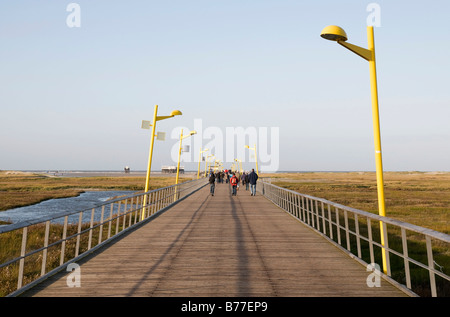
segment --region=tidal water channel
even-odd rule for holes
[[[40,218],[54,215],[66,212],[68,214],[69,214],[79,211],[88,210],[101,205],[105,203],[116,196],[129,195],[133,194],[133,191],[87,191],[76,197],[53,199],[44,201],[37,204],[12,209],[0,212],[0,221],[4,221],[12,223],[18,223],[24,221],[34,220]],[[90,216],[87,212],[86,216],[90,219]],[[87,221],[84,218],[83,221]]]

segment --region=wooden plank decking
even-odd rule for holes
[[[100,296],[195,296],[282,297],[321,296],[406,296],[402,292],[382,279],[381,287],[369,288],[366,282],[369,272],[362,266],[314,232],[260,196],[251,197],[249,192],[241,189],[236,196],[231,197],[228,184],[217,184],[215,197],[210,196],[208,186],[193,194],[152,221],[133,231],[79,262],[81,269],[81,287],[68,287],[66,282],[67,272],[58,273],[27,292],[22,296],[81,296],[85,297]]]

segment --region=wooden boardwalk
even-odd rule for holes
[[[152,221],[127,234],[77,263],[81,269],[81,287],[68,287],[66,283],[68,272],[60,272],[28,291],[22,296],[80,296],[87,297],[104,296],[227,297],[243,297],[364,296],[406,296],[402,292],[381,278],[381,287],[368,288],[366,281],[369,274],[365,268],[311,230],[261,196],[250,196],[250,192],[241,189],[236,196],[231,196],[228,184],[216,184],[216,196],[209,196],[209,186],[198,191]]]

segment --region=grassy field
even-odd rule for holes
[[[43,175],[32,173],[12,172],[0,171],[0,212],[4,210],[35,204],[48,199],[70,197],[76,196],[87,190],[124,190],[139,191],[144,190],[145,182],[145,177],[129,177],[125,176],[117,177],[50,177]],[[173,174],[169,176],[151,177],[150,190],[175,184],[175,178]],[[190,179],[190,177],[182,176],[178,182],[182,182]]]
[[[388,172],[384,174],[385,188],[386,214],[389,217],[445,233],[450,234],[450,173],[400,172]],[[273,184],[305,194],[322,198],[354,208],[378,214],[377,190],[376,177],[375,173],[366,172],[335,173],[316,172],[318,173],[292,173],[263,175],[272,178]]]
[[[388,172],[384,174],[385,182],[386,216],[442,232],[450,234],[450,173],[400,172]],[[145,177],[51,177],[30,173],[10,173],[0,170],[0,211],[33,204],[49,199],[76,196],[86,190],[128,190],[139,191],[144,189]],[[331,173],[323,172],[312,172],[310,173],[288,173],[266,174],[261,176],[272,178],[272,183],[279,186],[369,212],[378,213],[376,175],[370,172]],[[172,185],[174,181],[173,175],[152,177],[150,185],[151,189]],[[189,176],[184,176],[179,182],[189,180]]]
[[[396,172],[386,172],[385,179],[386,213],[389,217],[445,233],[450,234],[449,222],[450,218],[450,173]],[[74,196],[86,190],[125,190],[140,191],[144,189],[145,177],[120,176],[112,177],[51,177],[29,173],[9,173],[0,171],[0,211],[16,207],[33,204],[47,199]],[[262,177],[270,177],[273,184],[309,195],[322,198],[354,208],[377,214],[378,210],[376,177],[375,173],[365,172],[338,173],[312,172],[310,173],[289,173],[263,174]],[[174,176],[165,176],[151,177],[151,189],[168,186],[174,184]],[[436,250],[439,256],[435,258],[438,263],[443,266],[446,274],[450,265],[450,259],[448,247],[441,250]],[[14,249],[8,243],[19,243],[21,239],[10,236],[4,236],[0,246],[0,255],[7,255],[6,251],[1,248]],[[6,286],[12,272],[0,273],[0,281],[5,289],[0,288],[0,296],[4,296],[15,285]],[[411,272],[416,275],[422,275],[415,290],[420,295],[429,296],[426,286],[422,287],[421,280],[427,281],[427,273],[419,272]],[[450,296],[450,290],[447,284],[440,286],[443,296]],[[42,230],[37,230],[35,234],[36,238],[30,235],[30,240],[42,240]],[[54,262],[58,262],[57,250],[48,257]],[[179,182],[189,180],[190,176],[186,175]],[[390,248],[395,244],[395,239],[390,239]],[[418,244],[417,249],[425,249]]]

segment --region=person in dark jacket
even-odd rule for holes
[[[256,185],[258,177],[258,176],[255,172],[253,168],[251,172],[248,176],[248,182],[250,183],[251,191],[251,196],[255,196],[256,194]]]
[[[212,196],[214,196],[215,186],[215,181],[216,177],[215,177],[214,173],[211,173],[209,178],[210,188],[210,192]]]

